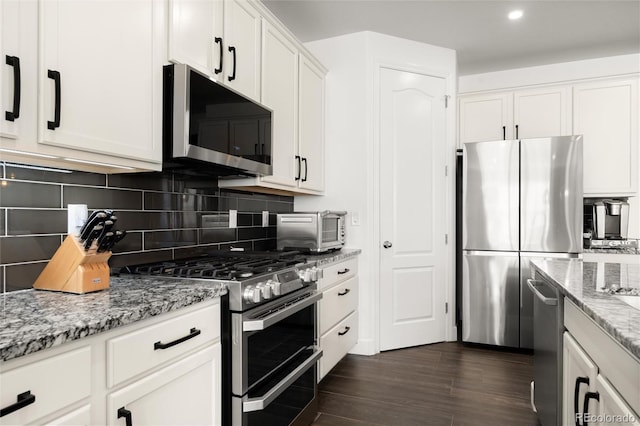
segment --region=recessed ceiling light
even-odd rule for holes
[[[521,10],[513,10],[515,11],[511,11],[508,15],[508,18],[511,20],[516,20],[522,18],[523,14],[523,11]]]

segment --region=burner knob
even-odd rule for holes
[[[256,291],[261,291],[263,299],[270,299],[272,295],[272,289],[270,285],[269,284],[270,279],[267,283],[261,283],[257,284],[256,289]]]
[[[281,294],[281,283],[277,281],[270,280],[269,279],[268,284],[271,288],[271,290],[274,296],[280,296]]]
[[[261,296],[261,292],[260,289],[253,286],[247,286],[244,291],[243,296],[244,300],[249,303],[258,303],[262,300]]]
[[[306,269],[298,272],[301,280],[306,283],[311,282],[312,279],[311,274],[311,269],[309,268]]]

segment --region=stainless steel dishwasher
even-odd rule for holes
[[[537,413],[539,421],[542,426],[555,426],[561,424],[562,402],[562,351],[563,313],[563,299],[556,287],[546,282],[536,273],[535,279],[526,280],[534,295],[533,312],[534,321],[533,330],[534,364],[534,383],[532,387],[532,403]]]

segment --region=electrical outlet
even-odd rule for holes
[[[357,212],[353,212],[351,215],[351,225],[354,226],[360,226],[360,220],[359,213]]]
[[[262,211],[262,227],[268,227],[269,223],[269,211]]]
[[[229,228],[237,228],[237,210],[229,210]]]
[[[70,235],[79,235],[80,229],[84,224],[88,217],[88,208],[86,204],[67,204],[68,218],[67,222],[68,226],[68,231],[66,232]]]

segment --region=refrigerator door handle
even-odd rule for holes
[[[515,252],[511,251],[488,251],[468,250],[464,250],[463,253],[467,255],[478,256],[490,256],[513,257],[517,257],[520,255],[516,250]]]

